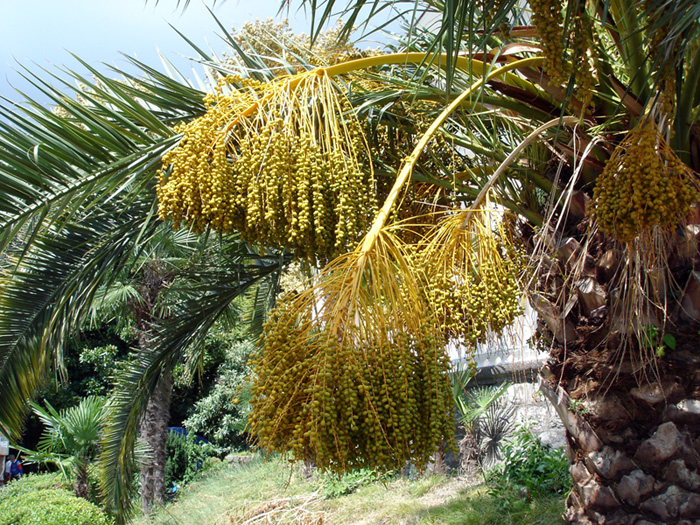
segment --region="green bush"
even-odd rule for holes
[[[505,442],[502,448],[503,463],[490,470],[487,474],[487,481],[493,494],[501,496],[510,493],[518,493],[520,497],[528,497],[532,495],[546,496],[554,494],[563,495],[571,489],[571,482],[568,466],[568,461],[562,448],[556,449],[543,445],[527,426],[521,426],[510,439]]]
[[[70,482],[66,480],[60,472],[52,472],[54,473],[36,474],[29,474],[22,477],[18,480],[10,482],[0,491],[1,499],[18,496],[28,493],[40,490],[53,489],[57,489],[72,490],[72,486]]]
[[[225,360],[216,370],[216,379],[207,395],[196,402],[183,424],[188,430],[206,438],[216,447],[218,456],[223,457],[230,452],[248,448],[247,436],[244,431],[250,409],[250,391],[246,381],[250,373],[248,357],[253,347],[250,342],[240,342],[227,349]]]
[[[178,433],[170,432],[166,444],[167,461],[166,464],[166,486],[171,487],[172,485],[185,484],[193,480],[196,476],[204,471],[209,453],[209,447],[205,444],[196,444],[194,434],[184,436]]]
[[[0,525],[110,525],[111,521],[99,507],[81,498],[77,498],[63,482],[60,476],[51,474],[29,476],[13,482],[0,491]]]

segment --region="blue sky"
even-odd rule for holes
[[[176,8],[177,0],[146,0],[0,0],[1,11],[0,22],[0,94],[13,100],[21,99],[12,86],[32,92],[18,72],[21,64],[34,71],[39,71],[41,67],[51,70],[56,66],[78,68],[71,52],[94,66],[103,63],[124,67],[126,63],[120,52],[133,56],[153,67],[160,67],[159,51],[186,71],[190,67],[179,55],[192,56],[196,53],[168,24],[174,26],[199,46],[221,52],[226,48],[217,35],[221,32],[205,6],[213,7],[213,11],[226,28],[242,26],[245,21],[275,17],[281,0],[220,0],[213,5],[213,0],[192,0],[186,12]],[[303,13],[292,11],[287,15],[293,28],[299,32],[308,32],[310,26]]]

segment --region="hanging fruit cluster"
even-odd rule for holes
[[[377,326],[375,331],[364,331],[364,337],[354,337],[358,332],[349,326],[342,336],[319,326],[311,315],[300,315],[297,308],[282,304],[265,327],[260,354],[254,362],[255,380],[252,390],[253,413],[249,420],[251,433],[262,448],[291,454],[295,460],[310,460],[321,469],[339,472],[357,468],[400,469],[410,460],[421,469],[442,443],[450,443],[454,432],[449,377],[451,364],[429,318],[416,330],[385,333]]]
[[[545,72],[551,77],[553,85],[566,87],[571,76],[575,76],[577,89],[574,90],[574,96],[585,109],[591,102],[596,81],[595,63],[597,59],[593,26],[590,15],[586,12],[586,1],[540,0],[530,0],[529,4],[532,10],[532,21],[536,28],[541,41],[543,55],[547,61],[544,66]],[[570,58],[567,59],[566,46],[570,47]]]
[[[665,142],[652,121],[646,121],[630,131],[625,139],[615,150],[598,179],[594,192],[594,206],[591,212],[602,230],[622,242],[629,242],[653,227],[671,228],[685,221],[700,197],[697,175],[685,165]]]
[[[176,228],[185,225],[199,232],[209,227],[220,232],[238,231],[247,240],[290,249],[299,256],[324,261],[345,250],[359,239],[373,217],[376,208],[373,176],[360,126],[347,100],[341,97],[329,78],[321,71],[267,84],[245,83],[231,94],[208,97],[206,115],[177,129],[183,136],[179,146],[164,156],[158,188],[159,214],[162,219],[170,218]]]
[[[565,57],[564,48],[562,10],[562,0],[530,0],[529,4],[532,10],[532,21],[536,28],[541,41],[543,55],[546,61],[545,70],[555,84],[560,85],[567,81],[569,76],[565,74],[564,61]]]
[[[420,266],[431,266],[435,269],[427,274],[426,293],[430,302],[437,311],[441,329],[447,339],[459,340],[474,351],[477,344],[486,342],[488,337],[501,333],[515,321],[523,312],[519,281],[524,267],[524,259],[511,242],[507,226],[502,220],[495,225],[496,216],[502,211],[483,209],[468,211],[462,210],[445,219],[438,227],[439,232],[428,246],[418,254],[417,261]]]

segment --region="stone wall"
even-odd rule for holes
[[[540,394],[537,383],[530,381],[510,385],[503,397],[509,403],[513,403],[516,408],[515,417],[516,423],[529,422],[534,435],[538,436],[542,443],[554,447],[563,447],[566,443],[564,426],[550,402]]]

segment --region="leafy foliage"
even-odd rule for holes
[[[512,438],[502,446],[503,463],[488,472],[487,481],[494,495],[525,491],[525,494],[539,495],[556,494],[563,495],[571,488],[571,480],[568,468],[569,463],[562,449],[556,449],[543,445],[527,426],[523,425],[516,430]]]
[[[0,490],[0,525],[43,525],[49,523],[59,525],[109,525],[113,522],[98,506],[74,495],[67,488],[62,488],[54,475],[30,475],[13,482],[6,488]]]
[[[252,349],[252,343],[245,341],[227,347],[224,362],[216,369],[215,380],[207,395],[198,400],[194,405],[188,418],[183,422],[188,431],[204,437],[215,446],[218,455],[234,449],[247,448],[247,436],[244,431],[250,407],[249,403],[250,395],[248,380],[250,369],[248,359]]]
[[[351,494],[363,486],[371,484],[379,481],[384,482],[390,480],[391,474],[384,472],[380,472],[370,469],[357,469],[342,474],[328,473],[322,475],[321,480],[322,486],[321,490],[325,499],[332,499]]]
[[[166,447],[167,458],[166,467],[166,486],[185,484],[193,480],[197,475],[202,473],[206,464],[206,460],[211,453],[211,449],[207,443],[199,443],[194,433],[189,433],[185,436],[177,432],[169,432]]]

